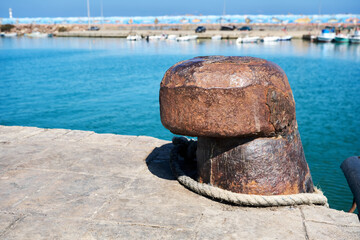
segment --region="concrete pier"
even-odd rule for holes
[[[30,127],[18,127],[0,126],[0,239],[360,239],[360,224],[356,215],[318,206],[283,207],[279,208],[249,208],[226,205],[198,195],[186,189],[175,180],[169,168],[169,152],[173,146],[169,142],[146,136],[125,136],[109,134],[97,134],[93,132],[58,129],[45,129]]]

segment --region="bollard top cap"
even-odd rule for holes
[[[278,65],[264,59],[245,56],[246,57],[230,56],[202,56],[179,62],[172,66],[165,74],[161,83],[161,87],[191,87],[189,86],[204,88],[244,88],[253,85],[273,85],[285,91],[290,89],[286,74],[284,72]]]
[[[221,137],[262,136],[272,136],[288,131],[289,127],[296,124],[295,115],[295,104],[287,77],[283,70],[277,65],[267,60],[253,57],[204,56],[206,57],[196,57],[176,64],[167,70],[160,85],[160,111],[162,124],[175,134],[194,136]]]

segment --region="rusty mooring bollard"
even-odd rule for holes
[[[161,83],[160,94],[160,112],[163,125],[177,135],[198,136],[197,157],[197,169],[200,182],[207,183],[217,187],[239,193],[266,195],[309,193],[314,191],[312,179],[305,158],[295,116],[295,102],[286,75],[280,67],[273,63],[262,59],[250,57],[234,57],[212,56],[210,57],[199,57],[177,63],[166,72]]]

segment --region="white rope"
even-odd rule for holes
[[[190,177],[185,174],[180,167],[178,161],[178,147],[179,146],[175,145],[171,152],[170,163],[171,168],[174,174],[177,179],[182,185],[198,194],[218,200],[238,205],[245,206],[260,207],[283,206],[306,205],[311,205],[311,204],[328,206],[327,198],[323,194],[320,190],[316,188],[314,193],[305,193],[286,195],[273,195],[271,196],[255,195],[236,193],[215,187],[208,184],[199,183]]]

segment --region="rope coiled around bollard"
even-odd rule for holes
[[[170,159],[170,165],[173,172],[179,183],[194,192],[207,197],[221,201],[223,201],[237,205],[243,206],[262,207],[288,206],[303,205],[323,205],[328,207],[328,203],[327,199],[320,190],[316,188],[314,193],[305,193],[286,195],[273,195],[271,196],[255,195],[236,193],[226,190],[215,187],[208,184],[199,183],[190,177],[186,175],[179,165],[179,144],[176,144],[174,140],[174,147],[171,152]]]

